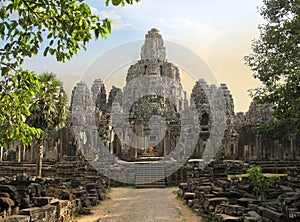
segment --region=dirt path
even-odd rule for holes
[[[112,188],[108,195],[109,199],[103,202],[92,210],[93,214],[89,216],[83,216],[77,219],[78,222],[92,222],[96,221],[103,222],[184,222],[197,222],[201,221],[200,217],[194,213],[180,200],[176,198],[176,193],[177,188],[153,189],[116,188]]]

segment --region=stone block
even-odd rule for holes
[[[57,217],[56,212],[56,207],[52,205],[49,204],[42,207],[43,211],[44,209],[45,215],[45,221],[55,221],[56,217]]]
[[[45,218],[45,212],[43,208],[38,207],[34,207],[32,208],[22,209],[20,212],[21,215],[26,215],[30,216],[32,222],[33,221],[38,221],[44,218]]]
[[[215,198],[210,198],[205,200],[203,204],[205,210],[207,211],[214,212],[216,207],[217,206],[223,204],[228,204],[228,198],[224,197],[217,197]]]
[[[180,183],[179,186],[179,188],[183,190],[183,191],[187,191],[188,189],[188,183]]]
[[[33,197],[33,201],[36,207],[41,207],[45,205],[50,204],[53,199],[54,201],[54,197]]]
[[[5,217],[7,218],[0,219],[0,222],[30,222],[30,216],[22,215],[12,215],[14,216]]]
[[[225,221],[232,222],[240,222],[242,221],[242,217],[237,217],[224,214],[216,214],[217,221],[220,222],[227,222]]]
[[[258,204],[259,201],[257,199],[247,198],[239,198],[241,199],[237,199],[239,200],[237,201],[239,205],[246,207],[248,207],[249,204]]]
[[[262,222],[262,218],[260,217],[261,218],[254,217],[246,216],[243,218],[243,222]]]
[[[284,215],[281,213],[271,210],[267,208],[264,208],[262,212],[263,217],[264,217],[273,221],[279,221],[286,222],[284,221],[288,222],[289,221],[288,217]]]
[[[184,194],[184,198],[185,200],[194,199],[197,197],[196,193],[186,192]]]

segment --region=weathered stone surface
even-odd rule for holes
[[[54,199],[54,197],[33,197],[33,201],[35,206],[38,207],[42,207],[42,206],[50,204]]]
[[[228,204],[228,199],[224,197],[216,197],[214,198],[210,198],[205,200],[203,204],[204,209],[207,211],[214,212],[216,207],[217,206],[223,204]]]
[[[44,218],[45,218],[45,212],[42,208],[38,207],[32,207],[34,208],[29,208],[21,210],[20,213],[21,215],[25,215],[30,216],[32,222],[33,221],[38,221]]]
[[[20,215],[12,215],[14,216],[5,217],[7,218],[0,219],[0,222],[31,222],[30,220],[30,216]]]
[[[229,161],[225,161],[220,164],[213,162],[203,170],[196,167],[186,168],[189,176],[185,183],[179,186],[179,190],[178,195],[183,198],[186,193],[195,193],[197,196],[193,199],[188,199],[188,205],[193,209],[205,215],[210,214],[214,215],[219,214],[236,217],[239,217],[240,221],[295,221],[300,220],[300,190],[297,182],[286,177],[279,177],[267,191],[265,194],[266,201],[262,202],[254,191],[252,182],[247,178],[238,179],[234,177],[234,180],[224,179],[220,172],[221,171],[226,172],[228,166],[232,166]],[[242,174],[244,174],[249,166],[238,163],[239,167],[242,167]],[[222,216],[220,220],[231,220]],[[213,170],[216,165],[219,171]],[[190,164],[194,166],[194,162],[192,160]],[[204,173],[205,172],[206,177],[203,177]]]
[[[243,219],[241,217],[237,217],[224,214],[216,214],[216,217],[219,222],[226,222],[224,221],[231,222],[239,222]]]
[[[267,208],[264,208],[262,212],[262,216],[273,221],[278,221],[287,222],[289,221],[288,217],[284,215],[281,213],[279,213],[275,211],[271,210]]]
[[[184,195],[184,199],[188,200],[193,199],[197,198],[196,197],[196,193],[185,192]]]

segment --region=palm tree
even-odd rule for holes
[[[30,107],[31,114],[27,120],[29,125],[42,130],[43,132],[38,139],[36,137],[36,142],[38,146],[38,150],[36,168],[36,176],[41,178],[42,174],[42,165],[44,148],[44,144],[47,138],[51,133],[51,132],[56,131],[65,126],[67,119],[69,110],[67,104],[67,97],[62,87],[62,82],[58,81],[55,74],[51,73],[44,73],[39,76],[42,83],[42,86],[34,101]]]

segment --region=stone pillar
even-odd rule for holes
[[[248,151],[249,145],[244,145],[244,156],[245,160],[248,160]]]
[[[59,140],[58,152],[57,156],[58,154],[58,161],[62,161],[62,158],[63,154],[62,156],[63,150],[63,145],[62,140]]]
[[[295,160],[296,158],[296,151],[295,153],[296,149],[296,134],[291,134],[290,137],[290,141],[291,155],[290,155],[292,160]]]
[[[34,155],[33,157],[34,153],[35,141],[35,139],[34,139],[32,144],[30,148],[30,161],[33,162],[34,160]]]
[[[134,159],[136,160],[138,157],[138,149],[134,147],[133,150],[134,148]],[[138,147],[138,139],[136,142],[136,147]]]
[[[262,160],[262,146],[261,135],[256,135],[256,146],[257,156],[257,160]]]
[[[168,144],[168,139],[169,141],[169,145],[170,143],[170,134],[168,129],[165,134],[164,140],[164,144],[162,156],[166,156],[168,152],[167,148]]]
[[[238,146],[237,141],[234,141],[233,145],[234,147],[234,159],[239,159],[238,152]]]
[[[58,161],[58,146],[60,139],[58,139],[54,144],[54,151],[55,161]]]
[[[274,155],[274,159],[277,160],[280,158],[278,157],[279,155],[278,156],[279,150],[279,141],[277,140],[275,140],[274,143],[275,146],[274,149],[275,147],[274,152],[275,150]]]

